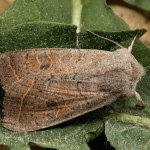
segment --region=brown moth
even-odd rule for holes
[[[39,48],[37,49],[32,49],[21,51],[7,52],[0,55],[0,81],[2,86],[6,93],[4,98],[3,109],[4,116],[3,119],[3,126],[11,130],[18,131],[32,131],[53,126],[71,119],[86,113],[108,105],[120,98],[124,98],[127,99],[135,95],[143,106],[143,103],[140,96],[136,91],[136,85],[144,73],[144,69],[137,61],[131,53],[132,46],[135,39],[134,39],[129,48],[122,48],[113,52],[101,50],[81,49],[50,48],[44,49]]]

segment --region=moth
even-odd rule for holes
[[[129,47],[130,48],[124,48],[118,44],[121,48],[113,52],[101,50],[89,49],[77,49],[55,48],[43,48],[31,49],[20,51],[13,51],[0,54],[0,83],[5,91],[3,106],[3,126],[11,130],[21,132],[37,130],[50,127],[61,123],[110,104],[120,98],[128,99],[132,96],[135,96],[141,105],[144,105],[140,96],[136,91],[136,86],[141,77],[144,75],[144,68],[138,62],[131,53],[132,48],[135,38],[134,39]],[[114,43],[116,42],[109,40]]]

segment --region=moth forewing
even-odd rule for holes
[[[11,130],[18,131],[32,131],[53,126],[86,113],[108,105],[115,101],[121,97],[128,98],[134,95],[141,101],[140,95],[136,92],[136,85],[143,74],[143,69],[131,54],[130,50],[123,48],[114,52],[102,51],[103,50],[71,49],[52,49],[54,48],[43,49],[39,49],[33,50],[29,50],[12,52],[8,52],[0,56],[0,70],[1,84],[6,92],[4,99],[3,111],[4,115],[3,120],[3,126]],[[132,43],[130,47],[132,47]]]

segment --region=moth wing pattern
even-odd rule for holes
[[[30,131],[39,129],[44,128],[58,124],[65,121],[76,117],[80,115],[93,110],[97,107],[102,107],[102,103],[106,104],[107,101],[104,101],[99,105],[97,94],[99,93],[92,91],[94,92],[84,93],[86,96],[82,95],[75,85],[70,85],[69,88],[66,88],[70,83],[61,82],[57,81],[49,83],[51,84],[49,88],[44,90],[47,81],[42,79],[34,79],[30,78],[28,79],[24,79],[16,84],[6,93],[4,101],[4,108],[3,112],[4,112],[3,124],[6,128],[17,131]],[[37,86],[40,86],[40,88],[37,89]],[[109,97],[111,95],[106,95]],[[12,91],[13,88],[13,93]]]
[[[1,83],[6,93],[4,99],[4,106],[3,113],[4,111],[3,126],[11,130],[20,131],[32,131],[52,126],[71,119],[109,104],[118,99],[120,96],[125,95],[129,96],[134,94],[134,89],[128,87],[131,83],[130,78],[132,71],[130,71],[131,67],[126,57],[122,56],[122,66],[118,65],[116,57],[113,57],[112,52],[94,50],[66,49],[36,49],[38,50],[19,51],[16,53],[7,53],[0,57],[1,66],[0,71],[4,73],[7,70],[11,76],[7,76],[1,75]],[[11,78],[7,83],[8,77]],[[129,67],[129,71],[125,70]],[[125,62],[126,66],[124,67]],[[112,67],[111,63],[113,63]]]

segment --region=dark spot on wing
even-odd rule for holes
[[[50,66],[50,64],[44,64],[40,66],[40,70],[47,70]]]
[[[58,106],[57,102],[56,102],[52,100],[48,100],[47,102],[46,100],[46,105],[48,108],[57,107]]]

